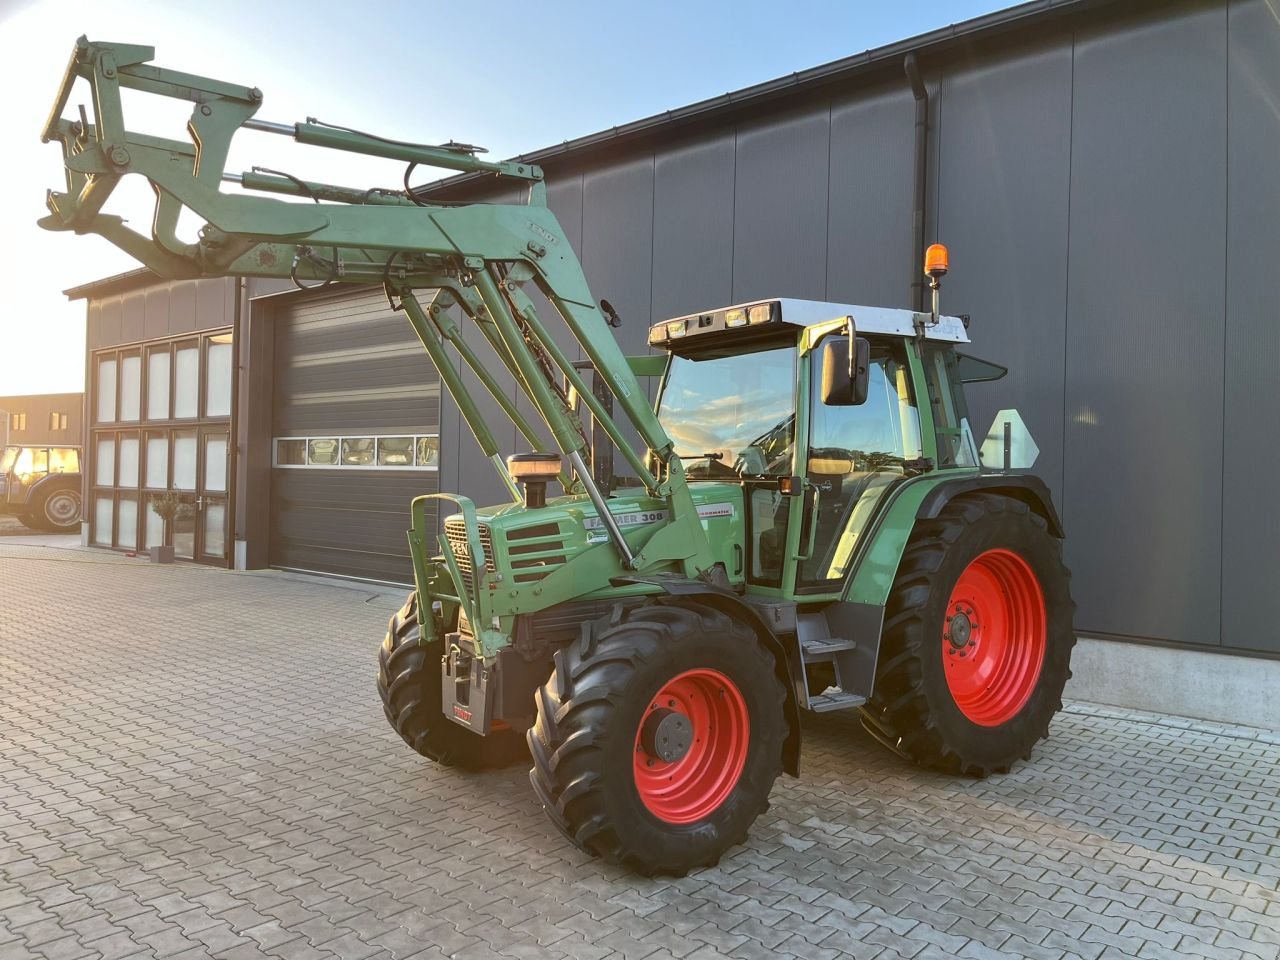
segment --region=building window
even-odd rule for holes
[[[311,439],[307,443],[307,466],[332,466],[338,464],[338,441],[334,438]]]
[[[434,435],[380,435],[349,437],[281,437],[274,440],[273,466],[283,468],[318,468],[352,470],[434,470],[438,468],[439,437]]]
[[[59,425],[58,429],[65,432],[68,428],[68,417],[65,413],[59,415]]]
[[[173,416],[178,419],[192,419],[198,416],[197,406],[199,391],[199,348],[194,345],[184,345],[175,350],[174,405]]]
[[[228,417],[231,411],[232,357],[232,338],[230,334],[211,336],[207,342],[205,385],[205,416],[210,417]]]
[[[170,368],[171,356],[169,346],[165,346],[148,351],[147,394],[147,418],[153,420],[164,420],[170,418]]]
[[[16,413],[11,416],[11,428],[14,432],[26,430],[26,413]]]
[[[119,421],[136,421],[140,419],[142,378],[141,373],[141,358],[138,353],[122,356],[120,363],[120,384]]]
[[[116,361],[114,356],[100,358],[97,369],[97,392],[96,421],[102,423],[110,423],[116,420]]]

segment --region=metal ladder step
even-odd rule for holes
[[[801,652],[803,661],[807,663],[833,659],[836,654],[856,649],[856,641],[837,638],[825,638],[823,639],[806,639],[801,644]]]
[[[831,687],[831,692],[809,698],[809,709],[820,713],[859,707],[866,702],[865,698]]]

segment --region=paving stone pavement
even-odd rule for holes
[[[688,958],[1082,958],[1159,957],[1274,958],[1280,955],[1280,736],[1071,704],[1030,763],[983,783],[919,771],[876,746],[849,717],[826,717],[808,727],[801,780],[780,779],[769,812],[719,867],[679,880],[639,879],[584,856],[559,837],[537,808],[522,768],[478,776],[437,768],[410,752],[385,725],[373,686],[376,645],[398,599],[355,585],[182,566],[160,567],[99,552],[0,546],[0,957],[363,958]]]

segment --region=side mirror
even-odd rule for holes
[[[844,406],[861,405],[866,401],[868,394],[870,351],[869,341],[860,337],[844,335],[829,340],[824,344],[822,354],[822,402],[829,406]],[[850,352],[851,342],[854,351],[851,359]]]

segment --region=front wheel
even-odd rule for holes
[[[753,630],[712,608],[692,603],[650,602],[616,615],[608,625],[556,652],[554,671],[537,696],[537,720],[527,736],[534,764],[529,777],[551,821],[579,847],[640,873],[683,875],[693,868],[714,865],[729,847],[745,841],[748,828],[766,808],[770,790],[781,769],[783,744],[788,734],[784,686],[776,674],[773,655],[761,645]]]
[[[1046,736],[1050,720],[1060,708],[1074,641],[1069,575],[1061,560],[1061,542],[1049,533],[1046,522],[1022,502],[992,493],[963,497],[948,504],[936,520],[921,521],[905,552],[887,604],[874,696],[862,712],[867,729],[891,747],[926,767],[982,777],[994,772],[1006,772],[1016,760],[1028,758],[1035,743]]]
[[[515,730],[504,727],[481,736],[453,722],[443,712],[441,665],[444,650],[442,640],[424,643],[420,639],[418,596],[415,592],[410,594],[404,606],[391,617],[387,634],[380,649],[377,686],[387,720],[403,740],[418,753],[440,764],[474,770],[488,769],[510,765],[525,756],[523,740]]]

